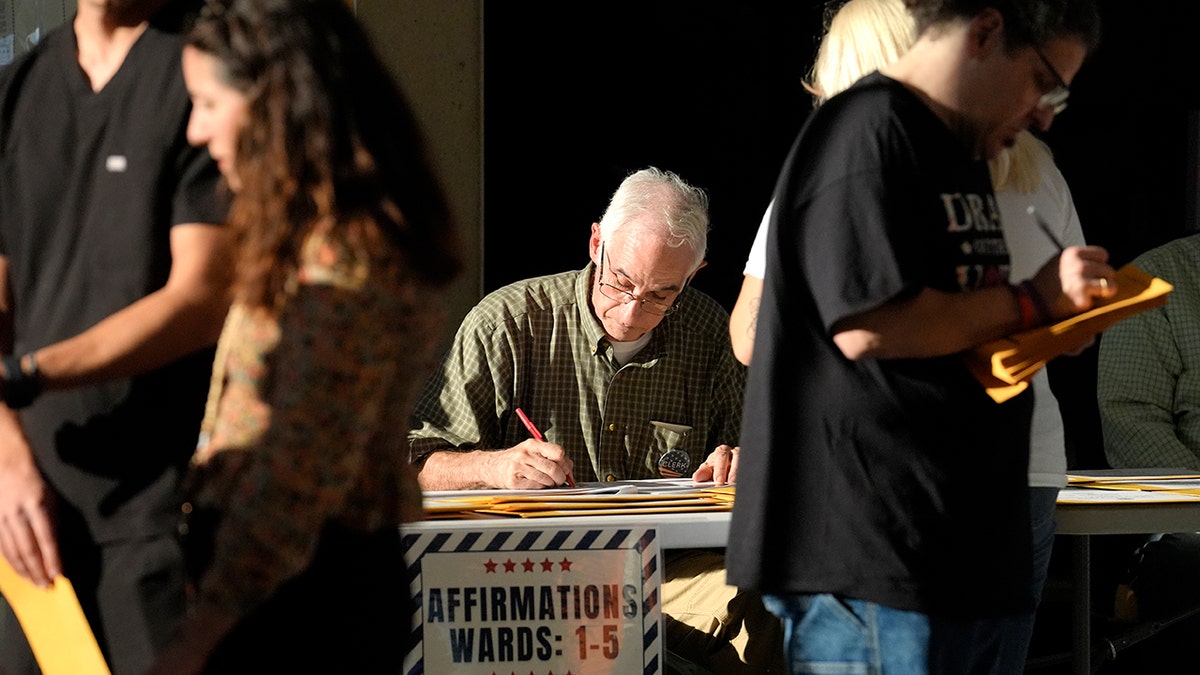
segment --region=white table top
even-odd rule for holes
[[[1200,486],[1184,470],[1159,468],[1135,470],[1106,470],[1071,473],[1076,476],[1109,480],[1119,483],[1133,483],[1159,489],[1141,490],[1118,490],[1089,488],[1084,484],[1072,484],[1059,493],[1059,503],[1056,511],[1057,533],[1068,535],[1146,534],[1162,532],[1200,531],[1200,497],[1190,493]],[[1162,480],[1166,476],[1177,476],[1181,479]]]
[[[1135,534],[1163,532],[1200,531],[1200,496],[1189,497],[1198,501],[1158,501],[1163,495],[1122,491],[1077,490],[1070,486],[1061,493],[1056,515],[1058,535],[1075,535]],[[501,529],[564,529],[655,525],[660,545],[663,549],[725,547],[732,514],[728,510],[687,512],[565,517],[437,519],[402,525],[404,532],[451,531]],[[626,488],[635,492],[670,491],[694,488],[689,480],[651,480],[647,481],[627,481]],[[1126,476],[1129,472],[1084,472],[1080,475],[1104,477]],[[1178,470],[1143,470],[1146,476],[1181,474]],[[457,494],[476,496],[479,492],[472,491],[460,493],[426,493],[446,498]],[[556,490],[549,493],[570,494],[578,490]],[[613,486],[598,484],[592,487],[609,489]]]
[[[421,521],[404,525],[401,531],[458,530],[473,530],[497,528],[556,528],[642,526],[651,523],[657,527],[660,544],[663,549],[723,547],[726,543],[731,512],[685,512],[661,514],[638,514],[597,517],[511,518]],[[1193,531],[1200,531],[1200,502],[1143,503],[1059,504],[1056,512],[1057,532],[1062,535],[1090,535]]]
[[[473,530],[500,528],[561,529],[656,525],[660,548],[667,549],[724,547],[727,539],[731,513],[727,511],[719,512],[710,511],[582,517],[500,518],[449,520],[431,520],[404,524],[401,528],[402,532]]]
[[[1056,511],[1057,533],[1064,535],[1140,534],[1168,532],[1200,531],[1200,502],[1162,502],[1153,503],[1059,504]]]

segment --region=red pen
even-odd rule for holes
[[[541,432],[533,424],[520,407],[516,407],[515,411],[519,418],[530,433],[536,440],[544,442],[545,440]],[[568,473],[566,477],[566,484],[572,488],[577,487],[571,475]]]

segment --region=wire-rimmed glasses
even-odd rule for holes
[[[1049,61],[1040,48],[1034,45],[1033,50],[1056,81],[1056,86],[1040,98],[1038,102],[1038,109],[1051,110],[1053,115],[1057,115],[1067,108],[1070,89],[1055,67]]]
[[[678,311],[678,306],[673,302],[669,304],[656,301],[633,293],[603,281],[604,267],[606,258],[605,245],[603,242],[600,247],[599,265],[596,276],[600,293],[605,297],[622,305],[637,302],[641,310],[653,315],[668,316]]]

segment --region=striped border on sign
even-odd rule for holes
[[[423,606],[422,561],[426,553],[444,553],[530,551],[636,550],[642,557],[643,602],[642,606],[644,675],[656,675],[662,671],[661,605],[659,595],[661,565],[657,540],[657,530],[653,527],[617,528],[584,528],[570,529],[529,526],[498,529],[460,530],[438,532],[404,533],[402,538],[407,565],[406,578],[417,611],[410,617],[412,650],[405,657],[403,672],[407,675],[424,675],[422,611]]]

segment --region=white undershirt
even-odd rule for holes
[[[623,342],[611,341],[613,349],[613,357],[618,366],[622,366],[629,362],[649,341],[652,331],[646,333],[636,340]]]

